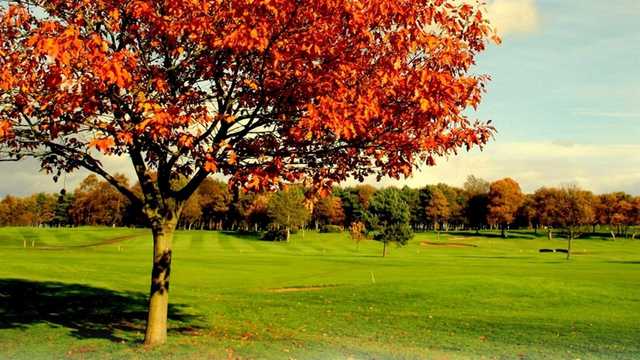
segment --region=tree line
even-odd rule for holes
[[[470,175],[462,188],[444,184],[428,185],[418,189],[407,187],[396,189],[409,214],[407,224],[415,231],[477,230],[492,229],[500,230],[503,236],[507,236],[508,229],[521,228],[546,231],[550,239],[554,231],[561,230],[573,239],[582,232],[606,228],[612,237],[635,237],[631,227],[640,224],[640,198],[621,192],[597,194],[572,186],[559,188],[543,187],[530,194],[524,194],[515,180],[507,178],[492,183]],[[309,200],[304,187],[294,185],[277,192],[248,193],[230,190],[225,182],[208,178],[187,202],[181,214],[178,226],[184,229],[217,230],[262,231],[282,228],[291,231],[307,228],[328,232],[340,231],[351,227],[353,223],[365,222],[371,199],[381,190],[369,185],[360,185],[352,187],[334,187],[332,192],[313,201]],[[0,226],[146,226],[145,221],[124,195],[94,175],[88,175],[74,191],[57,194],[40,193],[25,197],[6,196],[0,202]],[[139,183],[129,187],[134,192],[140,192]],[[121,183],[129,184],[125,176],[119,175]]]

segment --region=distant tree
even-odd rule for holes
[[[355,186],[355,190],[360,204],[363,209],[367,209],[369,205],[371,199],[377,191],[375,187],[370,185],[364,184],[362,185]]]
[[[464,216],[464,209],[468,199],[465,191],[460,188],[451,186],[443,183],[440,183],[432,187],[432,192],[439,191],[445,196],[448,204],[449,214],[445,224],[448,228],[449,225],[456,226],[461,226],[465,224],[466,220]]]
[[[553,239],[553,228],[561,225],[558,223],[562,215],[562,192],[556,188],[543,187],[537,190],[533,195],[533,204],[535,211],[536,220],[540,225],[545,227],[547,231],[547,235],[549,240]]]
[[[193,224],[201,219],[203,213],[201,203],[201,198],[200,194],[196,191],[187,201],[184,206],[180,215],[180,222],[185,229],[192,230]]]
[[[356,188],[341,188],[337,187],[333,189],[333,195],[334,195],[340,198],[343,207],[343,211],[345,216],[345,224],[350,224],[354,222],[363,221],[366,210],[363,206],[358,196]]]
[[[538,224],[536,215],[535,200],[533,194],[526,194],[523,201],[516,214],[516,224],[519,226],[525,227],[529,229],[533,229],[537,235],[538,228]]]
[[[44,193],[38,193],[30,196],[32,207],[31,211],[34,215],[34,221],[33,225],[38,227],[44,224],[50,223],[54,216],[54,210],[56,203],[57,198],[53,195]]]
[[[69,210],[75,225],[101,225],[120,226],[123,224],[123,220],[129,200],[107,181],[100,180],[95,174],[91,174],[84,179],[74,193],[74,202]],[[117,174],[113,176],[122,185],[128,187],[128,179],[123,175]]]
[[[632,208],[630,217],[633,224],[637,226],[640,225],[640,196],[638,196],[632,199]],[[632,235],[632,239],[636,238],[637,233],[635,230]]]
[[[16,221],[16,214],[20,213],[19,209],[21,205],[19,199],[10,195],[6,195],[0,203],[0,225],[5,226],[14,226],[18,225]]]
[[[600,195],[599,200],[599,205],[596,211],[596,215],[600,224],[609,226],[611,235],[615,239],[616,235],[621,236],[625,235],[628,228],[634,221],[633,210],[633,198],[628,194],[621,192]]]
[[[433,221],[434,229],[437,233],[438,238],[439,240],[441,227],[445,224],[450,215],[449,203],[447,199],[444,195],[439,189],[435,189],[430,200],[428,205],[426,209],[426,216]]]
[[[375,192],[377,193],[371,198],[366,218],[366,227],[374,239],[383,243],[383,257],[386,256],[388,242],[395,242],[398,246],[405,245],[413,236],[413,232],[409,224],[410,218],[410,213],[408,205],[402,198],[401,193],[398,189],[392,188],[388,188]]]
[[[463,186],[464,191],[471,197],[477,195],[488,194],[490,189],[490,183],[483,179],[476,177],[473,175],[469,175],[466,180]]]
[[[490,183],[483,179],[476,177],[473,175],[469,175],[466,180],[463,186],[464,192],[466,197],[466,201],[462,210],[462,213],[466,220],[466,223],[472,228],[476,230],[476,233],[487,224],[488,206],[488,195],[490,188]]]
[[[35,221],[35,217],[33,211],[33,203],[32,199],[28,198],[21,198],[17,197],[15,200],[15,205],[12,209],[11,216],[12,216],[14,225],[19,226],[33,226]]]
[[[303,227],[310,219],[311,215],[309,210],[305,205],[305,198],[304,193],[300,187],[291,185],[288,189],[279,191],[273,194],[270,198],[267,206],[269,217],[272,223],[280,228],[284,228],[287,232],[286,241],[289,241],[291,228],[296,229]]]
[[[517,211],[524,200],[519,184],[511,178],[506,178],[492,183],[490,187],[488,213],[488,223],[500,226],[501,232],[501,236],[506,239],[506,228],[513,223]]]
[[[571,253],[571,246],[572,242],[578,235],[581,228],[591,225],[595,217],[595,212],[592,206],[592,193],[587,191],[582,190],[574,186],[566,187],[561,190],[561,207],[559,221],[569,232],[567,248],[567,261],[570,257]]]
[[[71,216],[70,210],[75,199],[73,194],[67,193],[64,189],[59,192],[54,209],[54,215],[51,224],[58,227],[67,226],[73,225],[73,220]]]
[[[411,218],[410,223],[413,229],[416,230],[420,229],[424,224],[426,219],[425,212],[425,207],[421,206],[420,193],[419,189],[415,189],[405,186],[401,190],[401,194],[403,199],[409,207]]]
[[[200,186],[197,191],[199,203],[202,213],[202,224],[210,229],[221,229],[224,221],[228,215],[233,197],[227,184],[218,180],[206,178]]]
[[[338,197],[333,195],[329,195],[319,199],[316,203],[313,209],[313,219],[317,229],[319,225],[340,225],[344,224],[345,216],[341,199]]]
[[[9,218],[10,220],[10,211],[11,211],[9,206],[7,203],[7,196],[0,201],[0,227],[2,227],[10,225]]]
[[[357,250],[359,250],[360,241],[361,243],[365,238],[366,240],[366,231],[365,224],[362,222],[357,222],[351,223],[349,230],[351,239],[356,243]]]
[[[241,221],[240,227],[247,231],[250,227],[256,232],[260,229],[265,229],[270,221],[268,210],[268,204],[272,195],[269,193],[248,193],[240,192],[236,195],[237,199],[233,201],[230,210],[232,212],[230,216],[235,221]]]

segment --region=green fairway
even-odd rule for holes
[[[565,262],[563,254],[539,254],[539,248],[564,248],[566,242],[520,233],[507,239],[469,234],[442,234],[440,239],[458,246],[441,246],[422,242],[436,242],[435,234],[418,234],[405,248],[392,248],[387,258],[381,258],[382,244],[370,241],[361,243],[358,250],[347,234],[296,233],[290,243],[267,243],[251,237],[213,232],[178,232],[174,242],[169,341],[166,346],[152,350],[141,347],[151,260],[151,237],[147,230],[81,228],[75,229],[0,228],[0,358],[34,359],[45,358],[136,358],[367,359],[467,359],[484,358],[529,359],[636,359],[640,357],[640,241],[591,239],[575,241],[573,259]]]

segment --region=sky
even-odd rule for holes
[[[524,191],[531,192],[540,187],[574,184],[598,193],[620,191],[640,196],[640,25],[640,0],[491,0],[488,7],[489,15],[504,40],[500,46],[492,46],[478,58],[477,72],[491,75],[492,79],[480,109],[474,116],[482,120],[491,120],[499,132],[483,151],[460,152],[457,156],[439,160],[437,166],[418,170],[411,178],[400,180],[383,179],[383,185],[408,185],[416,187],[442,182],[461,187],[468,175],[472,174],[491,181],[509,176],[518,181]],[[64,186],[72,189],[88,173],[80,172],[66,176],[60,183],[54,183],[50,176],[38,172],[38,164],[33,160],[17,163],[0,163],[0,197],[6,194],[25,195],[40,191],[57,192]],[[129,163],[115,159],[107,159],[105,165],[112,170],[132,174]]]

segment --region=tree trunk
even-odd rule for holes
[[[383,257],[386,257],[386,253],[387,243],[386,241],[383,241]]]
[[[173,222],[168,222],[152,230],[154,243],[153,265],[152,269],[148,316],[147,324],[144,342],[145,345],[159,345],[166,343],[167,333],[167,325],[169,297],[169,287],[170,271],[172,252],[172,240],[176,224]]]
[[[550,227],[547,230],[547,232],[548,240],[552,240],[553,239],[552,230]]]
[[[501,227],[501,236],[502,238],[506,238],[507,237],[506,234],[505,227],[503,224]]]
[[[568,241],[568,245],[567,252],[566,260],[570,260],[571,250],[572,241],[574,237],[574,233],[572,229],[570,232],[570,236]]]

